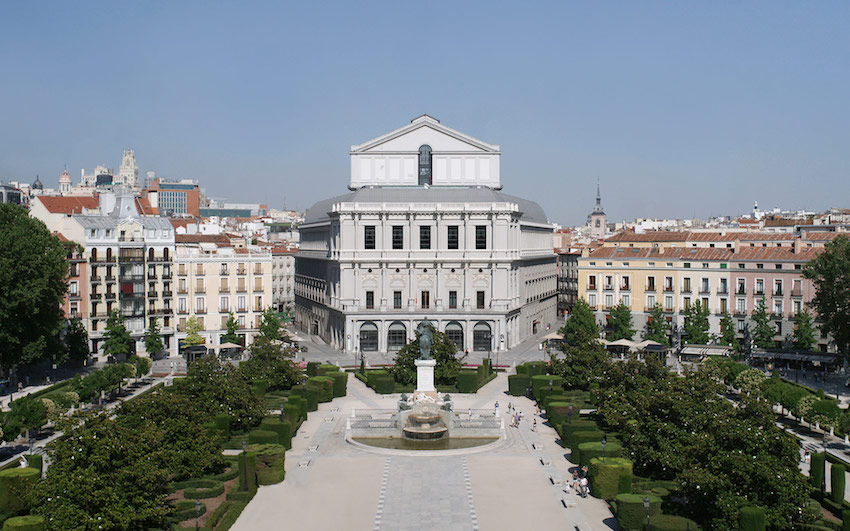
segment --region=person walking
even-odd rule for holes
[[[498,417],[499,411],[499,403],[497,400],[495,403],[494,413],[495,414],[493,415]]]
[[[537,430],[537,419],[536,416],[533,420],[533,422],[532,431],[536,432]]]
[[[584,499],[585,498],[587,497],[588,487],[588,481],[586,477],[582,477],[579,482],[581,495]]]

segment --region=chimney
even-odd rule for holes
[[[801,253],[802,251],[802,238],[800,237],[795,237],[793,241],[794,253],[796,255]]]

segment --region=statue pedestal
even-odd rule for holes
[[[427,397],[436,402],[437,398],[437,392],[434,385],[434,371],[436,364],[436,360],[431,359],[425,360],[417,360],[414,361],[417,368],[417,383],[416,390],[414,394],[414,401],[418,401]]]

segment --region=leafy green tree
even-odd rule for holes
[[[251,358],[240,363],[239,369],[243,376],[249,381],[263,380],[267,382],[270,390],[280,389],[285,390],[297,385],[303,380],[303,373],[299,367],[292,362],[284,352],[282,345],[278,342],[269,340],[259,335],[250,347]]]
[[[52,235],[41,221],[30,217],[25,209],[17,205],[0,203],[0,346],[0,365],[7,376],[15,365],[35,362],[50,352],[64,352],[59,343],[58,334],[64,324],[62,305],[67,288],[68,265],[66,260],[67,248],[56,236]]]
[[[800,313],[796,317],[796,327],[793,333],[793,345],[796,350],[807,351],[811,350],[817,342],[815,335],[815,329],[812,317],[808,309],[804,307]]]
[[[656,303],[651,310],[647,320],[643,334],[643,339],[653,341],[669,347],[669,334],[670,327],[664,316],[662,306]]]
[[[158,319],[154,317],[151,319],[150,324],[145,334],[145,348],[149,356],[152,357],[157,354],[158,354],[165,348],[162,339]]]
[[[11,441],[24,431],[28,439],[31,430],[38,429],[47,422],[47,412],[45,404],[39,399],[28,395],[11,402],[10,407],[10,412],[4,417],[4,426],[3,431],[7,440]]]
[[[821,324],[821,329],[830,334],[838,350],[847,361],[850,345],[850,240],[845,235],[841,235],[826,244],[823,251],[814,259],[803,267],[803,277],[812,280],[815,288],[815,295],[811,303]]]
[[[610,310],[608,324],[610,328],[608,335],[608,339],[612,341],[623,339],[632,340],[636,331],[633,327],[632,313],[629,306],[621,302]]]
[[[281,339],[281,323],[276,313],[272,307],[268,307],[263,312],[258,335],[268,340],[277,340]]]
[[[589,389],[590,385],[597,381],[610,365],[610,357],[599,343],[592,341],[579,346],[573,346],[562,343],[563,359],[554,353],[550,355],[550,372],[564,378],[564,383],[567,388],[584,389]]]
[[[721,332],[718,338],[718,344],[729,346],[738,347],[738,343],[736,335],[735,323],[730,314],[724,313],[720,323],[720,330]]]
[[[124,318],[118,310],[113,310],[109,315],[107,320],[106,331],[103,348],[105,354],[115,356],[128,356],[132,351],[132,345],[133,341],[126,327]]]
[[[82,361],[87,359],[90,353],[89,346],[89,337],[86,328],[81,319],[75,317],[70,320],[67,327],[64,341],[68,359],[75,361]]]
[[[144,377],[150,371],[152,366],[152,362],[150,358],[138,356],[134,356],[129,360],[134,367],[135,371],[135,375],[136,379]]]
[[[706,344],[710,341],[709,328],[709,307],[702,307],[701,303],[698,301],[686,308],[684,315],[684,331],[687,336],[687,344]]]
[[[239,344],[239,337],[237,333],[239,327],[238,322],[233,312],[230,312],[228,319],[226,323],[226,332],[221,338],[221,342],[227,342],[235,344]]]
[[[462,366],[462,359],[457,359],[457,346],[446,334],[438,331],[432,325],[431,329],[433,342],[431,346],[430,355],[436,361],[435,372],[435,383],[441,385],[453,385],[456,381],[457,375]],[[414,361],[418,359],[420,354],[419,341],[419,333],[416,331],[416,338],[399,350],[396,356],[394,366],[389,370],[397,383],[407,385],[416,382],[416,369]]]
[[[773,348],[775,345],[773,338],[775,334],[775,330],[770,322],[768,313],[765,304],[764,299],[761,299],[752,314],[751,318],[755,325],[755,329],[753,333],[753,341],[756,346],[764,349]]]
[[[767,378],[763,372],[754,368],[750,368],[739,373],[735,380],[735,387],[749,395],[759,396],[766,383]]]
[[[204,337],[199,334],[204,330],[204,328],[196,317],[192,316],[187,320],[186,327],[187,337],[183,339],[183,344],[188,347],[203,345],[205,341]]]
[[[569,316],[564,325],[560,330],[560,334],[564,336],[564,341],[568,344],[574,346],[584,346],[595,342],[599,337],[599,330],[593,313],[589,306],[583,299],[579,299],[574,306]]]

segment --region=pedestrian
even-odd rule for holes
[[[588,474],[588,468],[586,465],[581,468],[581,478],[587,478]]]
[[[512,404],[513,403],[509,402],[507,407],[509,412],[513,410]]]
[[[582,498],[586,498],[588,489],[587,485],[588,481],[586,477],[582,477],[579,482],[580,490]]]
[[[533,421],[532,431],[537,431],[537,418],[535,417]]]
[[[573,470],[572,475],[572,484],[573,488],[577,493],[578,491],[578,485],[579,481],[578,472]]]
[[[498,416],[499,406],[499,404],[497,400],[495,403],[494,414],[494,416]]]

